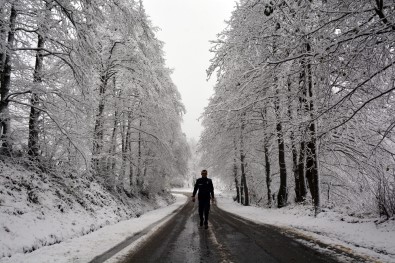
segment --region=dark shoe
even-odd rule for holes
[[[205,229],[208,229],[208,224],[205,224]]]

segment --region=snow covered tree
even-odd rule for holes
[[[112,1],[92,0],[54,1],[50,0],[16,1],[2,1],[0,30],[1,50],[1,96],[0,111],[2,156],[20,157],[28,156],[28,163],[43,170],[65,169],[67,173],[94,174],[96,179],[111,190],[135,195],[153,190],[159,192],[165,190],[170,175],[181,176],[187,171],[188,146],[180,126],[184,110],[179,93],[171,79],[171,72],[165,65],[162,48],[163,43],[155,37],[155,31],[146,15],[141,1]]]
[[[348,190],[347,200],[353,203],[355,207],[364,206],[366,210],[372,211],[374,207],[387,216],[393,214],[389,204],[392,200],[394,180],[389,174],[393,165],[393,122],[391,106],[394,87],[391,83],[394,67],[393,54],[395,10],[393,5],[386,1],[261,1],[242,0],[234,11],[227,27],[213,46],[214,57],[208,71],[209,75],[217,72],[218,80],[213,98],[203,115],[205,128],[201,141],[202,146],[217,141],[216,156],[225,156],[234,137],[229,136],[227,129],[217,127],[217,122],[207,121],[214,116],[216,120],[223,118],[222,127],[228,127],[240,121],[241,112],[246,112],[245,152],[250,164],[248,180],[254,184],[266,173],[266,190],[263,185],[253,190],[253,202],[258,202],[266,191],[267,205],[271,205],[272,187],[279,186],[277,202],[279,207],[287,204],[286,193],[293,195],[295,201],[303,203],[311,200],[318,213],[321,204],[321,186],[326,185],[329,192],[344,196]],[[226,158],[227,165],[219,168],[225,177],[232,162],[231,158]],[[364,201],[358,200],[357,190],[366,189]],[[205,134],[214,130],[218,131],[209,137]],[[325,205],[330,205],[333,199],[327,198]],[[365,178],[364,184],[358,183],[357,179]],[[342,200],[336,198],[336,204],[343,204]],[[354,169],[349,171],[345,168],[351,165]],[[370,142],[361,138],[370,138]],[[294,180],[288,180],[291,174]]]

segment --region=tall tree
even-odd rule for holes
[[[15,5],[11,4],[8,23],[9,29],[5,52],[3,65],[1,78],[0,91],[1,98],[0,103],[0,137],[2,141],[1,147],[1,151],[6,154],[10,154],[11,149],[10,130],[10,123],[9,102],[9,98],[11,86],[12,56],[14,47],[15,35],[16,19],[18,14]]]
[[[42,12],[44,14],[38,19],[39,23],[37,30],[37,49],[35,59],[35,63],[33,75],[33,87],[30,101],[31,105],[30,113],[29,118],[29,126],[28,149],[28,154],[33,158],[37,158],[39,154],[39,123],[40,111],[39,109],[40,105],[39,86],[42,82],[43,67],[44,59],[44,51],[47,31],[48,31],[47,27],[45,23],[49,20],[52,4],[47,2]]]

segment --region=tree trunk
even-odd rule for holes
[[[299,185],[298,186],[300,193],[301,202],[303,202],[306,198],[307,191],[306,184],[305,169],[305,165],[306,159],[305,161],[306,153],[306,144],[303,138],[300,144],[299,154],[298,169],[298,175],[299,179],[298,181]]]
[[[111,138],[111,146],[109,152],[110,157],[109,159],[110,161],[108,166],[108,170],[112,173],[114,173],[116,164],[116,159],[115,157],[116,153],[117,135],[118,130],[118,126],[119,120],[118,122],[119,115],[119,111],[117,110],[115,110],[114,116],[115,120],[114,118],[112,133]]]
[[[1,80],[3,73],[4,67],[4,63],[6,52],[5,43],[6,45],[7,39],[7,35],[6,26],[3,20],[1,19],[0,20],[0,44],[1,42],[0,49],[0,86],[1,84]],[[2,19],[4,16],[5,18],[4,8],[0,8],[0,15]],[[0,88],[1,90],[1,85]]]
[[[245,126],[245,114],[246,116],[245,112],[243,115],[241,127],[240,147],[240,155],[241,175],[241,179],[242,193],[244,193],[243,204],[243,205],[248,206],[249,206],[249,195],[247,183],[246,179],[245,166],[245,162],[244,143],[243,133]]]
[[[121,94],[121,92],[120,91],[117,95],[116,88],[116,80],[114,76],[113,78],[114,98],[115,103],[114,104],[115,111],[114,109],[114,116],[113,127],[111,137],[111,142],[109,152],[109,163],[107,169],[111,174],[115,175],[116,160],[115,155],[116,155],[117,137],[119,122],[119,111],[117,106],[118,98],[120,98]]]
[[[148,161],[146,160],[145,159],[144,163],[143,178],[145,178],[147,173],[148,165]]]
[[[304,176],[301,176],[299,170],[298,157],[295,140],[294,130],[292,129],[291,128],[290,134],[291,148],[292,156],[293,172],[295,183],[295,202],[303,202],[305,199],[306,190],[305,189],[305,184],[300,180],[304,180]],[[288,82],[288,111],[289,119],[291,124],[293,123],[292,108],[292,102],[290,97],[291,95],[291,83],[289,79]],[[303,167],[303,162],[302,164],[302,169]]]
[[[295,183],[295,202],[303,202],[304,200],[301,193],[302,192],[301,187],[301,185],[299,173],[298,167],[299,169],[298,163],[298,159],[296,147],[295,142],[294,135],[293,131],[291,131],[290,136],[291,143],[292,161],[292,169],[294,177]]]
[[[122,114],[121,113],[121,117],[122,123],[120,131],[121,139],[121,160],[120,175],[120,179],[123,180],[124,180],[126,172],[126,152],[127,148],[126,143],[126,129],[127,121],[124,116],[126,115]]]
[[[136,182],[138,186],[140,186],[142,185],[141,170],[142,152],[141,150],[142,146],[142,141],[141,130],[140,132],[142,125],[142,120],[140,115],[139,125],[138,138],[138,148],[137,165]]]
[[[237,177],[235,177],[235,181],[236,195],[236,200],[239,204],[240,202],[240,188],[239,183]]]
[[[234,138],[234,149],[235,155],[233,165],[233,170],[235,183],[236,193],[236,200],[239,204],[240,202],[240,192],[238,178],[237,160],[237,150],[236,141]]]
[[[40,98],[37,92],[33,88],[30,101],[32,106],[31,106],[29,118],[29,126],[28,149],[28,154],[32,160],[36,159],[39,155],[39,122],[40,112],[39,108],[40,102]],[[35,69],[33,75],[33,82],[35,87],[42,83],[43,61],[43,52],[42,50],[45,46],[47,29],[45,24],[39,25],[38,36],[37,49],[35,61]],[[44,21],[50,18],[50,11],[51,7],[49,3],[46,3],[45,17]]]
[[[316,146],[315,131],[315,126],[313,123],[309,125],[309,130],[311,138],[310,139],[306,146],[307,150],[306,163],[306,177],[309,184],[311,194],[313,199],[314,205],[316,209],[319,209],[320,203],[319,180],[318,174],[317,155],[316,149],[317,145]]]
[[[134,183],[133,163],[133,158],[131,134],[132,116],[132,112],[129,112],[128,115],[128,121],[127,128],[126,139],[125,143],[127,148],[125,150],[129,157],[129,182],[131,189]]]
[[[10,91],[11,77],[11,71],[12,67],[11,62],[11,53],[13,49],[14,45],[15,37],[15,31],[17,12],[14,5],[12,5],[10,14],[9,25],[10,30],[8,34],[7,47],[5,53],[4,64],[2,73],[1,77],[0,94],[0,140],[2,140],[1,148],[0,149],[2,153],[9,155],[11,152],[11,144],[9,136],[10,128],[10,120],[8,104],[8,96]]]
[[[280,208],[286,206],[287,202],[288,195],[287,190],[287,175],[285,159],[285,147],[283,138],[282,123],[280,117],[280,101],[278,89],[276,91],[277,98],[275,98],[274,103],[276,115],[277,122],[276,127],[278,147],[278,154],[280,173],[280,187],[278,193],[278,207]]]
[[[279,208],[286,206],[287,202],[288,195],[287,190],[287,175],[285,159],[285,148],[283,136],[282,125],[281,115],[280,108],[280,96],[277,77],[275,76],[273,80],[275,84],[274,88],[275,88],[276,97],[274,99],[274,105],[276,120],[276,132],[278,148],[278,156],[280,175],[280,186],[277,197],[278,203]],[[273,41],[273,54],[276,54],[277,50],[277,45],[276,41]],[[280,28],[280,24],[276,22],[275,32]]]
[[[101,77],[101,81],[99,89],[99,103],[96,116],[95,123],[94,131],[93,146],[92,156],[93,160],[93,168],[95,172],[99,175],[101,174],[101,159],[100,154],[101,156],[103,145],[104,127],[104,116],[103,116],[105,105],[105,93],[107,88],[107,84],[108,80],[104,73]]]
[[[112,186],[114,190],[116,190],[118,186],[119,182],[119,174],[117,174],[115,170],[116,166],[116,159],[117,137],[119,122],[119,111],[117,105],[118,100],[121,95],[120,91],[117,95],[116,86],[116,79],[114,75],[113,80],[113,86],[114,92],[113,97],[115,102],[114,109],[115,107],[114,114],[114,118],[110,144],[109,153],[107,168],[107,173],[114,178],[112,178],[113,185]]]
[[[307,71],[308,93],[308,105],[310,118],[309,129],[308,127],[309,135],[309,139],[306,148],[307,155],[306,158],[306,177],[308,181],[311,193],[313,200],[316,213],[318,212],[320,205],[319,177],[318,168],[317,148],[316,135],[316,128],[314,118],[314,105],[313,88],[312,71],[311,64],[309,61],[306,66]],[[311,51],[310,43],[306,43],[306,49],[308,53]]]
[[[271,175],[271,168],[269,154],[268,146],[269,144],[269,139],[267,133],[265,132],[263,143],[264,150],[265,170],[266,183],[267,191],[267,203],[268,207],[272,207],[272,201],[271,182],[272,182]],[[267,114],[266,107],[261,114],[261,115],[263,122],[263,127],[265,131],[267,127],[267,120],[266,122]]]
[[[244,198],[245,200],[244,193],[244,189],[243,182],[241,182],[240,187],[240,203],[243,204],[244,204]]]
[[[269,157],[269,153],[268,148],[267,146],[264,146],[264,150],[265,166],[266,177],[267,195],[268,201],[267,203],[268,207],[272,207],[272,201],[271,194],[272,196],[271,189],[271,169]]]
[[[306,139],[307,141],[305,128],[303,128],[301,138],[299,153],[299,157],[298,168],[299,179],[298,184],[299,182],[300,197],[301,197],[300,201],[303,202],[306,198],[307,193],[306,180]],[[302,58],[301,63],[301,70],[299,78],[299,86],[301,90],[301,95],[299,98],[299,116],[304,116],[309,113],[309,108],[307,102],[307,82],[306,62],[306,58]]]

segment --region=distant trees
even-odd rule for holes
[[[148,193],[163,190],[170,175],[183,175],[186,171],[189,148],[180,126],[184,110],[179,93],[170,77],[171,72],[165,65],[161,43],[155,36],[155,32],[148,19],[141,1],[118,1],[86,0],[66,1],[40,0],[19,1],[1,0],[0,11],[0,39],[1,99],[0,103],[1,155],[13,157],[27,154],[31,162],[42,169],[59,167],[78,174],[88,171],[94,174],[98,180],[112,190],[123,190],[131,194]]]
[[[217,172],[233,178],[236,172],[228,172],[235,167],[232,153],[231,158],[221,159],[235,139],[240,140],[236,135],[242,128],[243,134],[247,183],[252,184],[251,202],[260,202],[264,197],[270,207],[274,196],[272,191],[277,192],[277,206],[282,207],[292,200],[296,202],[304,202],[311,199],[317,212],[322,204],[321,188],[325,187],[327,194],[325,205],[352,202],[356,210],[377,211],[388,216],[395,214],[393,199],[395,193],[393,129],[393,98],[395,8],[392,1],[288,1],[242,0],[234,11],[227,28],[213,46],[214,58],[208,71],[209,75],[216,73],[218,77],[214,95],[203,116],[205,129],[200,143],[207,153],[207,164],[221,163],[216,166]]]

